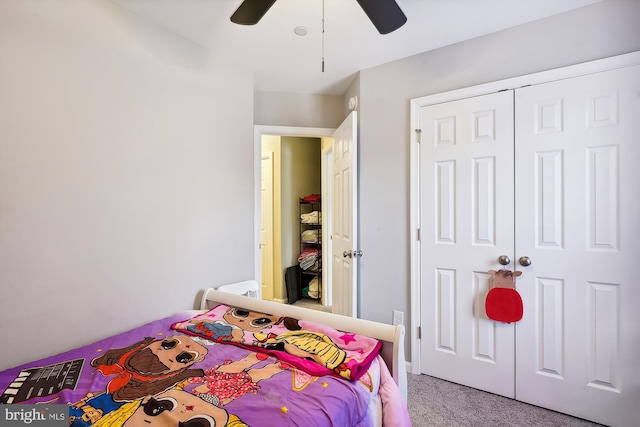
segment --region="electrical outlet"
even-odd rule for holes
[[[398,310],[394,310],[393,313],[393,325],[404,325],[404,314],[403,312]]]

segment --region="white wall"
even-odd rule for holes
[[[346,116],[343,97],[334,95],[319,95],[271,92],[256,92],[254,103],[254,123],[258,125],[311,127],[324,128],[337,128]]]
[[[253,197],[252,156],[253,95],[250,81],[235,73],[210,74],[205,65],[220,70],[221,64],[209,64],[196,46],[149,24],[103,0],[0,0],[0,340],[0,369],[66,349],[193,305],[196,290],[254,274],[245,256],[252,252]],[[360,101],[360,212],[362,317],[390,323],[393,308],[405,311],[409,320],[409,178],[409,99],[421,96],[576,63],[640,50],[640,3],[636,0],[607,0],[582,9],[363,71],[357,84]],[[257,93],[254,124],[335,128],[346,116],[342,97]],[[39,335],[37,343],[12,331],[19,326],[54,318],[49,333]]]
[[[215,64],[215,75],[206,68],[207,60],[197,46],[140,19],[106,0],[0,0],[0,342],[0,370],[65,350],[194,306],[196,291],[213,285],[252,277],[254,270],[250,260],[253,246],[253,92],[251,80]]]
[[[361,71],[341,100],[311,95],[256,93],[254,113],[256,124],[312,127],[316,126],[337,127],[348,114],[345,102],[353,95],[359,96],[359,170],[360,248],[364,254],[360,261],[360,309],[362,318],[391,323],[393,309],[405,311],[405,323],[410,321],[410,239],[417,234],[409,228],[410,211],[409,186],[410,99],[419,97],[640,50],[640,0],[604,0],[596,4],[492,34]],[[407,354],[410,354],[410,344],[407,340]]]
[[[640,2],[636,0],[605,0],[599,3],[566,13],[363,71],[360,75],[360,240],[364,255],[361,260],[361,312],[363,318],[390,323],[394,308],[406,312],[405,320],[409,321],[410,293],[410,241],[417,233],[409,228],[409,182],[410,99],[507,78],[640,50]]]

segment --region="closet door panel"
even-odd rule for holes
[[[516,90],[516,257],[528,256],[532,263],[528,267],[517,266],[523,273],[516,284],[525,304],[523,319],[516,326],[516,399],[614,426],[633,426],[640,417],[640,365],[638,357],[640,353],[640,292],[637,257],[640,252],[640,193],[637,186],[640,181],[640,66],[622,69],[528,87]]]
[[[512,257],[514,252],[513,233],[514,210],[513,203],[513,92],[507,91],[423,108],[420,117],[422,131],[421,154],[422,194],[421,201],[422,281],[421,297],[422,315],[421,365],[424,373],[507,396],[514,397],[514,326],[496,323],[487,318],[483,305],[490,286],[488,270],[501,268],[496,259],[501,255]]]

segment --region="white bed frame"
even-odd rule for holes
[[[206,310],[213,307],[216,303],[245,308],[254,311],[304,320],[323,324],[341,331],[359,334],[375,338],[382,342],[381,355],[390,371],[406,403],[407,397],[407,374],[404,353],[404,341],[405,331],[402,325],[396,326],[334,314],[286,304],[271,302],[223,292],[211,288],[203,292],[199,309]]]

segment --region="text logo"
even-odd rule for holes
[[[68,426],[69,409],[67,405],[22,405],[18,404],[16,405],[4,404],[0,406],[0,426],[27,426],[50,427],[57,427]]]

